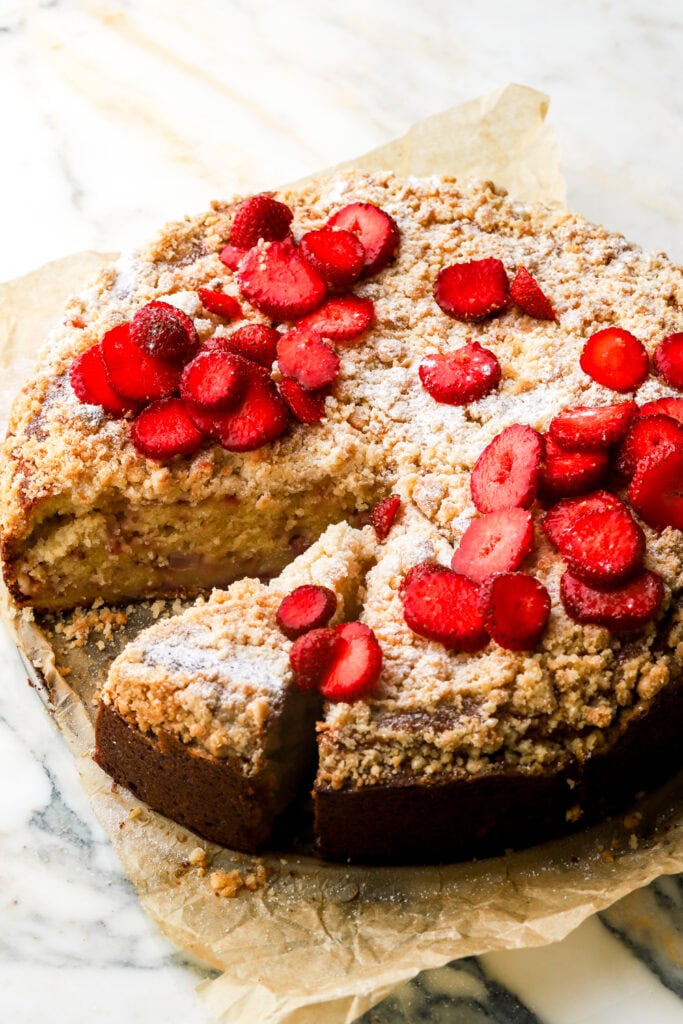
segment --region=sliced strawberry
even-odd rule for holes
[[[177,455],[189,455],[198,449],[204,439],[201,431],[194,423],[183,400],[178,398],[166,398],[152,403],[139,414],[131,426],[131,438],[138,452],[151,459],[166,461]]]
[[[344,342],[356,338],[371,325],[374,315],[374,306],[372,300],[352,295],[330,298],[318,309],[297,323],[297,328],[314,331],[323,337],[339,342]]]
[[[273,328],[262,324],[249,323],[239,328],[227,337],[218,336],[210,339],[205,343],[204,348],[219,348],[244,357],[270,370],[276,358],[277,350],[277,344],[281,336],[279,332]]]
[[[326,228],[305,233],[300,240],[300,249],[302,254],[331,288],[346,288],[351,286],[360,276],[364,268],[366,255],[364,247],[357,235],[345,230]]]
[[[324,281],[303,257],[290,240],[273,242],[262,247],[258,246],[250,250],[241,262],[237,274],[242,293],[255,307],[267,315],[279,320],[295,320],[317,308],[325,298],[326,288]]]
[[[276,620],[279,628],[291,641],[311,630],[325,627],[337,609],[337,598],[334,592],[326,587],[308,584],[298,587],[282,600],[276,613]]]
[[[563,532],[559,539],[558,547],[574,575],[583,581],[599,588],[610,588],[622,584],[641,568],[645,549],[645,538],[642,530],[625,507],[621,504],[613,508],[586,511],[574,518],[570,528]]]
[[[339,372],[340,360],[328,344],[315,333],[298,327],[281,335],[277,347],[277,358],[279,369],[283,375],[294,378],[301,386],[309,390],[318,390],[332,384]]]
[[[510,572],[517,569],[534,548],[534,527],[531,512],[520,508],[511,508],[489,513],[472,521],[465,531],[451,561],[451,568],[478,582],[495,573]]]
[[[617,454],[616,469],[622,476],[629,478],[633,475],[639,462],[665,448],[674,447],[683,447],[683,424],[668,415],[657,414],[640,416],[633,422]]]
[[[359,239],[365,251],[363,275],[368,276],[374,275],[384,268],[395,255],[400,239],[399,229],[393,218],[380,208],[368,203],[354,203],[344,207],[329,218],[326,227],[340,229],[351,233]]]
[[[359,622],[350,622],[336,627],[335,631],[338,641],[331,664],[324,673],[320,682],[321,693],[327,700],[334,701],[353,702],[366,696],[373,690],[381,674],[382,662],[382,650],[372,629]]]
[[[464,575],[442,567],[436,571],[431,570],[415,573],[409,582],[405,584],[402,595],[405,621],[412,631],[425,638],[437,641],[454,651],[474,652],[486,646],[488,638],[480,605],[480,586]]]
[[[434,290],[434,297],[440,308],[448,315],[456,319],[468,321],[479,320],[503,310],[508,306],[510,298],[510,287],[504,265],[499,259],[487,258],[452,265],[442,269],[437,278]]]
[[[198,427],[229,451],[244,452],[257,449],[281,436],[289,424],[287,409],[267,371],[249,360],[243,360],[246,385],[241,402],[233,411],[209,413],[193,406],[187,406],[192,417]]]
[[[644,381],[648,374],[649,362],[647,352],[642,343],[630,332],[616,328],[607,328],[591,336],[585,344],[580,359],[580,367],[596,382],[617,392],[625,392],[636,390]]]
[[[230,234],[230,244],[240,249],[250,249],[262,239],[266,241],[276,241],[284,239],[289,233],[293,215],[289,207],[266,194],[259,194],[248,198],[239,203],[236,207]]]
[[[671,526],[678,530],[683,530],[683,447],[663,447],[638,463],[628,491],[628,500],[643,520],[654,529],[659,530]]]
[[[184,368],[180,384],[181,396],[187,401],[199,405],[202,409],[212,411],[234,409],[240,401],[246,386],[246,376],[243,359],[231,353],[219,350],[200,352],[198,356]]]
[[[325,416],[325,398],[324,394],[312,392],[305,389],[295,380],[289,377],[284,377],[279,382],[278,386],[283,399],[292,414],[299,422],[310,425],[318,424]]]
[[[407,572],[399,584],[399,596],[403,601],[407,591],[413,582],[433,573],[450,572],[447,567],[439,563],[429,561],[425,561],[412,566]]]
[[[619,404],[600,407],[575,407],[564,411],[553,419],[549,427],[549,433],[555,443],[564,449],[575,450],[593,450],[615,444],[622,440],[632,419],[637,413],[637,406],[633,401]]]
[[[128,324],[123,324],[108,331],[101,340],[102,357],[105,365],[107,378],[114,391],[131,401],[142,403],[157,400],[171,395],[178,390],[182,368],[180,364],[167,362],[149,355],[132,341]]]
[[[639,415],[642,416],[660,414],[668,415],[679,422],[683,423],[683,398],[673,397],[665,397],[650,402],[644,403],[639,410]]]
[[[122,397],[113,390],[108,380],[102,353],[102,347],[99,343],[84,351],[73,363],[70,370],[70,382],[74,392],[81,402],[100,406],[112,417],[119,418],[130,412],[138,411],[138,403]]]
[[[664,589],[661,578],[653,572],[645,571],[621,587],[607,591],[593,588],[567,570],[561,580],[560,593],[562,602],[569,617],[578,623],[599,625],[616,632],[630,632],[641,628],[658,615],[664,596]]]
[[[593,489],[601,483],[609,468],[609,458],[607,452],[603,451],[588,452],[568,451],[558,446],[551,437],[545,436],[545,454],[540,483],[544,497],[549,500],[555,500],[584,493]]]
[[[658,344],[654,352],[653,360],[656,371],[670,387],[679,390],[683,389],[683,333],[675,333],[670,335]]]
[[[543,450],[542,438],[532,427],[514,424],[499,433],[479,456],[472,472],[470,484],[473,501],[478,511],[487,513],[515,507],[528,508],[535,500]]]
[[[419,375],[423,386],[436,401],[453,405],[461,405],[481,399],[497,388],[501,377],[501,368],[497,357],[489,350],[484,348],[477,342],[468,341],[466,345],[450,352],[429,354],[419,367]]]
[[[370,516],[370,522],[379,541],[383,542],[388,536],[401,504],[400,496],[396,494],[391,494],[375,505],[372,510]]]
[[[321,680],[334,661],[335,656],[341,645],[341,639],[336,631],[331,628],[320,628],[309,631],[297,639],[290,650],[289,658],[295,684],[299,690],[310,691],[318,688]]]
[[[585,513],[595,511],[625,507],[618,497],[605,490],[600,490],[584,496],[563,499],[545,514],[542,526],[544,531],[553,545],[560,550],[565,532],[571,530],[576,519]]]
[[[501,572],[490,577],[482,588],[481,601],[486,627],[492,639],[503,648],[515,651],[533,650],[542,636],[550,617],[551,603],[547,589],[536,578],[521,572]]]
[[[181,310],[168,303],[160,301],[151,301],[138,310],[130,323],[130,338],[146,354],[156,359],[183,364],[192,359],[199,349],[200,341],[193,321]]]
[[[512,282],[510,289],[511,297],[521,311],[537,319],[546,320],[556,320],[556,315],[552,306],[535,279],[523,265],[518,270]]]
[[[242,310],[240,304],[234,297],[223,292],[201,287],[198,290],[198,296],[204,308],[210,312],[227,319],[237,319],[242,317]]]
[[[238,270],[241,262],[248,250],[239,248],[231,244],[224,246],[219,255],[219,258],[224,265],[234,272]]]

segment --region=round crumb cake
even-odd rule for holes
[[[181,615],[145,630],[118,657],[101,691],[96,758],[111,775],[156,808],[211,839],[246,851],[265,847],[299,794],[313,786],[317,848],[324,857],[382,862],[443,860],[494,853],[540,840],[605,814],[680,766],[677,741],[683,633],[678,598],[683,571],[683,270],[566,211],[516,203],[489,183],[353,173],[280,194],[214,205],[206,215],[171,225],[145,249],[123,258],[73,301],[14,407],[2,464],[4,578],[16,604],[50,612],[92,602],[214,592]]]

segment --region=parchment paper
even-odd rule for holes
[[[213,846],[146,808],[125,790],[117,789],[92,761],[94,692],[119,648],[152,618],[149,604],[135,606],[124,629],[107,639],[93,630],[83,647],[70,647],[67,617],[49,627],[14,609],[4,594],[4,618],[16,630],[19,647],[74,756],[82,781],[145,908],[173,941],[226,973],[200,987],[200,997],[222,1023],[347,1024],[421,969],[439,966],[454,958],[498,949],[540,945],[562,938],[587,917],[663,873],[683,871],[683,776],[641,802],[633,813],[567,839],[497,859],[438,868],[369,868],[336,866],[287,854],[266,856],[266,886],[242,890],[232,899],[213,895],[212,873],[237,869],[246,877],[257,867],[254,859]],[[470,174],[494,180],[522,199],[562,203],[564,191],[555,141],[545,122],[548,98],[521,86],[510,86],[414,126],[405,137],[352,162],[354,166],[395,169],[404,174]],[[1,414],[68,295],[110,258],[89,252],[55,262],[19,280],[0,287]],[[199,846],[207,853],[208,867],[190,863],[190,851]]]

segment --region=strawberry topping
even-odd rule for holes
[[[211,339],[205,344],[205,348],[211,346],[211,348],[217,347],[241,356],[259,364],[267,369],[271,368],[276,358],[277,350],[277,344],[280,338],[280,333],[273,328],[262,324],[255,324],[251,323],[240,327],[227,337],[218,336]]]
[[[209,411],[233,409],[238,403],[244,392],[246,381],[243,365],[245,361],[230,353],[216,349],[212,351],[203,351],[190,363],[184,369],[180,384],[181,395],[186,401],[194,403]]]
[[[283,399],[293,416],[301,423],[312,425],[321,422],[325,415],[325,398],[324,394],[312,392],[305,389],[295,380],[289,377],[284,377],[279,382],[278,386]]]
[[[372,300],[352,295],[330,298],[318,309],[297,323],[297,328],[314,331],[320,335],[336,342],[344,342],[356,338],[371,325],[374,315],[374,306]]]
[[[309,390],[318,390],[331,384],[337,377],[340,365],[339,358],[325,341],[315,333],[298,327],[280,336],[277,347],[277,357],[279,369],[283,375],[294,378],[301,386]]]
[[[478,584],[461,574],[440,566],[435,572],[432,567],[428,571],[414,572],[409,582],[405,583],[402,594],[405,622],[412,631],[423,637],[440,642],[450,649],[456,651],[474,652],[486,646],[488,638],[480,605],[480,589]]]
[[[358,238],[365,250],[363,275],[368,276],[374,275],[384,268],[394,256],[399,245],[400,235],[396,222],[383,210],[369,203],[354,203],[344,207],[329,218],[326,227],[340,229],[350,232]]]
[[[83,403],[99,405],[112,417],[120,418],[130,411],[136,411],[139,405],[135,402],[124,398],[113,390],[108,380],[100,342],[82,353],[73,363],[70,370],[70,383],[78,399]]]
[[[337,641],[331,663],[320,679],[320,691],[327,700],[334,701],[352,702],[368,695],[375,686],[381,673],[382,663],[382,650],[372,629],[359,622],[350,622],[336,627],[334,631],[336,635]]]
[[[437,278],[434,290],[435,300],[444,313],[456,319],[468,321],[479,320],[503,310],[508,306],[510,298],[510,287],[505,268],[500,260],[493,258],[487,258],[452,265],[442,269]]]
[[[621,500],[604,489],[586,495],[572,498],[566,498],[558,502],[545,516],[543,522],[543,529],[551,542],[555,547],[561,550],[564,535],[571,530],[576,519],[585,513],[621,507],[625,508]]]
[[[564,449],[575,450],[591,450],[612,445],[622,440],[632,419],[637,413],[637,406],[633,401],[602,407],[577,407],[566,410],[553,419],[549,427],[549,433],[555,443]]]
[[[655,350],[653,357],[655,369],[668,385],[678,390],[683,389],[683,333],[674,333],[659,343]]]
[[[137,312],[130,323],[130,338],[146,354],[156,359],[184,364],[194,357],[199,348],[199,338],[192,320],[181,310],[168,303],[156,300],[148,303]]]
[[[647,352],[642,343],[630,332],[616,328],[608,328],[598,332],[588,339],[583,349],[580,359],[581,368],[596,382],[617,392],[627,392],[639,388],[647,376],[649,363]]]
[[[319,687],[321,679],[332,664],[336,653],[341,645],[338,633],[333,628],[319,628],[309,631],[296,639],[290,651],[289,658],[295,684],[298,689],[305,691],[315,690]]]
[[[492,576],[482,588],[481,601],[486,627],[492,639],[502,647],[514,651],[533,650],[543,634],[550,616],[551,604],[548,591],[538,580],[527,574],[519,572],[503,572]]]
[[[454,405],[462,405],[483,398],[498,386],[501,376],[501,368],[497,357],[478,343],[469,341],[466,345],[451,352],[430,354],[419,367],[419,375],[423,386],[437,402]]]
[[[293,214],[289,207],[266,194],[259,194],[248,198],[239,203],[235,210],[230,236],[230,244],[239,249],[248,250],[257,244],[259,240],[276,241],[284,239],[289,233]]]
[[[388,536],[401,504],[401,500],[398,494],[391,494],[375,505],[372,510],[370,516],[370,522],[379,541],[383,542]]]
[[[337,600],[335,593],[327,587],[312,585],[302,585],[285,597],[279,605],[276,615],[276,619],[279,629],[292,641],[310,630],[326,626],[336,610]]]
[[[178,390],[182,367],[177,363],[172,363],[150,356],[133,342],[128,324],[123,324],[108,331],[101,340],[101,350],[108,380],[114,391],[131,401],[142,403],[157,400],[171,395]]]
[[[545,455],[540,484],[544,497],[551,500],[578,495],[591,490],[600,484],[607,472],[609,464],[608,454],[604,451],[568,451],[558,446],[551,437],[545,436]]]
[[[633,475],[639,462],[665,448],[677,446],[683,448],[683,424],[668,415],[657,414],[638,417],[631,426],[618,452],[616,463],[616,468],[622,476],[629,478]]]
[[[683,531],[683,448],[678,446],[674,447],[663,447],[638,463],[628,491],[628,500],[644,521],[654,529],[661,530],[669,526]]]
[[[131,433],[132,441],[139,453],[151,459],[166,461],[177,455],[189,455],[198,449],[203,440],[203,435],[189,415],[186,405],[181,399],[172,397],[154,402],[141,412],[132,424]]]
[[[364,247],[359,238],[349,231],[329,228],[307,232],[301,237],[300,248],[302,254],[321,276],[330,288],[349,288],[360,276],[364,268],[366,255]]]
[[[639,415],[642,416],[660,414],[668,415],[680,422],[683,423],[683,398],[673,397],[665,397],[650,402],[644,403],[639,410]]]
[[[534,548],[534,527],[531,512],[520,508],[511,508],[489,513],[472,521],[465,531],[453,556],[451,566],[454,571],[461,573],[478,582],[495,573],[510,572],[517,569]]]
[[[239,248],[231,244],[224,246],[219,255],[219,258],[224,265],[234,272],[238,270],[242,259],[246,254],[247,250]]]
[[[546,320],[556,320],[556,315],[552,306],[535,279],[523,265],[518,270],[512,282],[510,289],[511,297],[521,311],[537,319]]]
[[[599,625],[616,632],[627,632],[640,629],[657,616],[664,597],[664,590],[661,578],[653,572],[644,571],[623,586],[607,591],[597,589],[582,581],[569,571],[562,576],[560,589],[561,599],[568,616],[579,623]]]
[[[447,567],[439,563],[428,561],[424,561],[413,566],[409,569],[399,584],[399,595],[403,601],[407,590],[413,582],[433,573],[446,572],[450,572]]]
[[[471,475],[471,493],[476,508],[481,512],[491,512],[515,507],[528,508],[535,500],[543,449],[541,437],[532,427],[513,424],[495,437],[478,458]]]
[[[224,412],[207,412],[195,406],[187,406],[192,418],[203,432],[230,451],[243,452],[257,449],[281,436],[288,426],[288,412],[269,374],[255,363],[242,359],[245,381],[245,388],[241,401],[235,409]]]
[[[625,507],[619,503],[614,508],[598,509],[584,512],[573,519],[571,527],[560,534],[558,547],[574,575],[583,581],[597,587],[609,588],[623,583],[641,567],[645,548],[645,538],[642,530]]]
[[[258,310],[275,319],[295,320],[317,308],[322,302],[326,293],[326,286],[323,280],[298,251],[289,239],[255,247],[249,251],[239,265],[238,278],[242,293]]]
[[[198,296],[204,308],[210,312],[227,319],[239,319],[242,315],[242,310],[240,304],[234,297],[223,292],[201,287],[198,290]]]

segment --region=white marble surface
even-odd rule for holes
[[[0,0],[0,82],[2,134],[0,280],[19,275],[50,259],[84,248],[113,251],[135,243],[166,218],[202,207],[209,199],[242,187],[252,189],[291,179],[386,141],[417,119],[514,79],[549,92],[572,206],[643,243],[683,259],[682,0],[572,0],[488,0],[485,4],[462,0],[280,0]],[[208,1020],[192,991],[202,972],[170,947],[143,914],[80,790],[75,766],[36,697],[8,640],[2,636],[0,706],[0,1015],[14,1024],[83,1024],[87,1021],[203,1024]],[[658,946],[658,922],[679,928],[681,881],[667,879],[608,914],[588,922],[556,948],[485,956],[429,975],[368,1016],[368,1021],[527,1024],[539,1019],[555,1024],[683,1023],[683,949]]]

